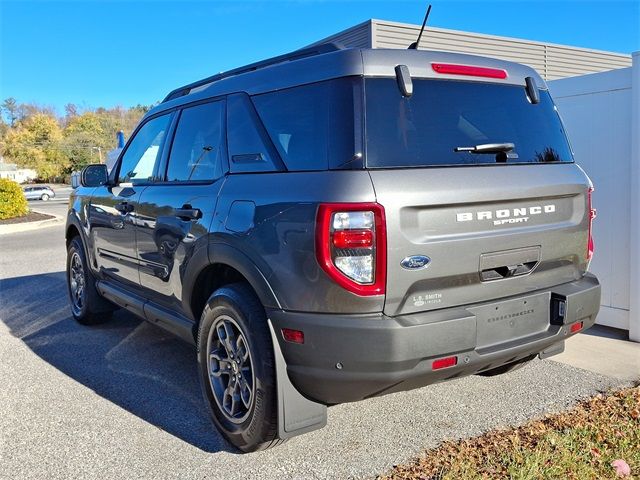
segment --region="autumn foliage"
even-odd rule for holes
[[[116,147],[116,133],[121,129],[128,137],[140,119],[149,108],[141,105],[127,109],[121,107],[89,109],[81,110],[74,105],[66,105],[64,116],[58,116],[54,109],[30,104],[19,104],[12,98],[5,100],[0,106],[0,154],[6,163],[14,163],[21,167],[35,170],[39,178],[46,181],[58,181],[71,172],[79,170],[87,164],[104,161],[108,152]]]
[[[388,474],[381,476],[379,480],[487,479],[502,478],[535,479],[591,479],[640,478],[640,386],[614,392],[606,395],[600,394],[581,403],[573,409],[564,413],[549,415],[516,428],[489,432],[479,437],[457,441],[447,441],[410,463],[397,466]]]

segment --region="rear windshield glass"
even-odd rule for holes
[[[365,79],[366,110],[367,166],[373,168],[479,164],[489,164],[504,160],[508,163],[540,163],[571,162],[572,156],[560,120],[548,92],[540,90],[540,104],[530,104],[524,87],[473,82],[417,79],[413,80],[413,96],[406,98],[401,95],[395,79]],[[483,145],[513,143],[513,150],[500,152],[473,153],[468,151],[454,151],[458,147],[467,148]]]
[[[340,78],[254,96],[252,98],[257,111],[288,170],[292,171],[313,170],[324,170],[350,161],[354,155],[354,111],[353,96],[354,80],[349,78]]]

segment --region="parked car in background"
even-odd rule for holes
[[[25,198],[28,200],[38,200],[47,201],[50,199],[55,197],[55,193],[51,187],[42,185],[44,186],[33,186],[25,187],[24,190]]]

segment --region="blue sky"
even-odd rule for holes
[[[35,102],[56,107],[61,114],[64,105],[69,102],[88,107],[147,104],[157,101],[175,87],[218,72],[295,49],[370,18],[379,18],[402,22],[421,23],[426,1],[223,1],[67,1],[0,0],[0,99],[12,96],[21,102]],[[530,39],[626,53],[640,50],[640,1],[467,1],[434,1],[429,24],[433,26]]]

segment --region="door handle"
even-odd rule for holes
[[[188,206],[183,206],[183,208],[175,209],[175,216],[183,220],[196,220],[202,218],[202,214],[201,210],[196,208],[192,208]]]
[[[482,281],[498,280],[498,279],[515,277],[528,274],[537,266],[538,262],[536,260],[531,262],[527,262],[497,267],[490,269],[481,270],[481,277]]]
[[[124,214],[132,212],[134,210],[134,206],[131,204],[127,202],[122,202],[115,205],[115,209],[121,213]]]

